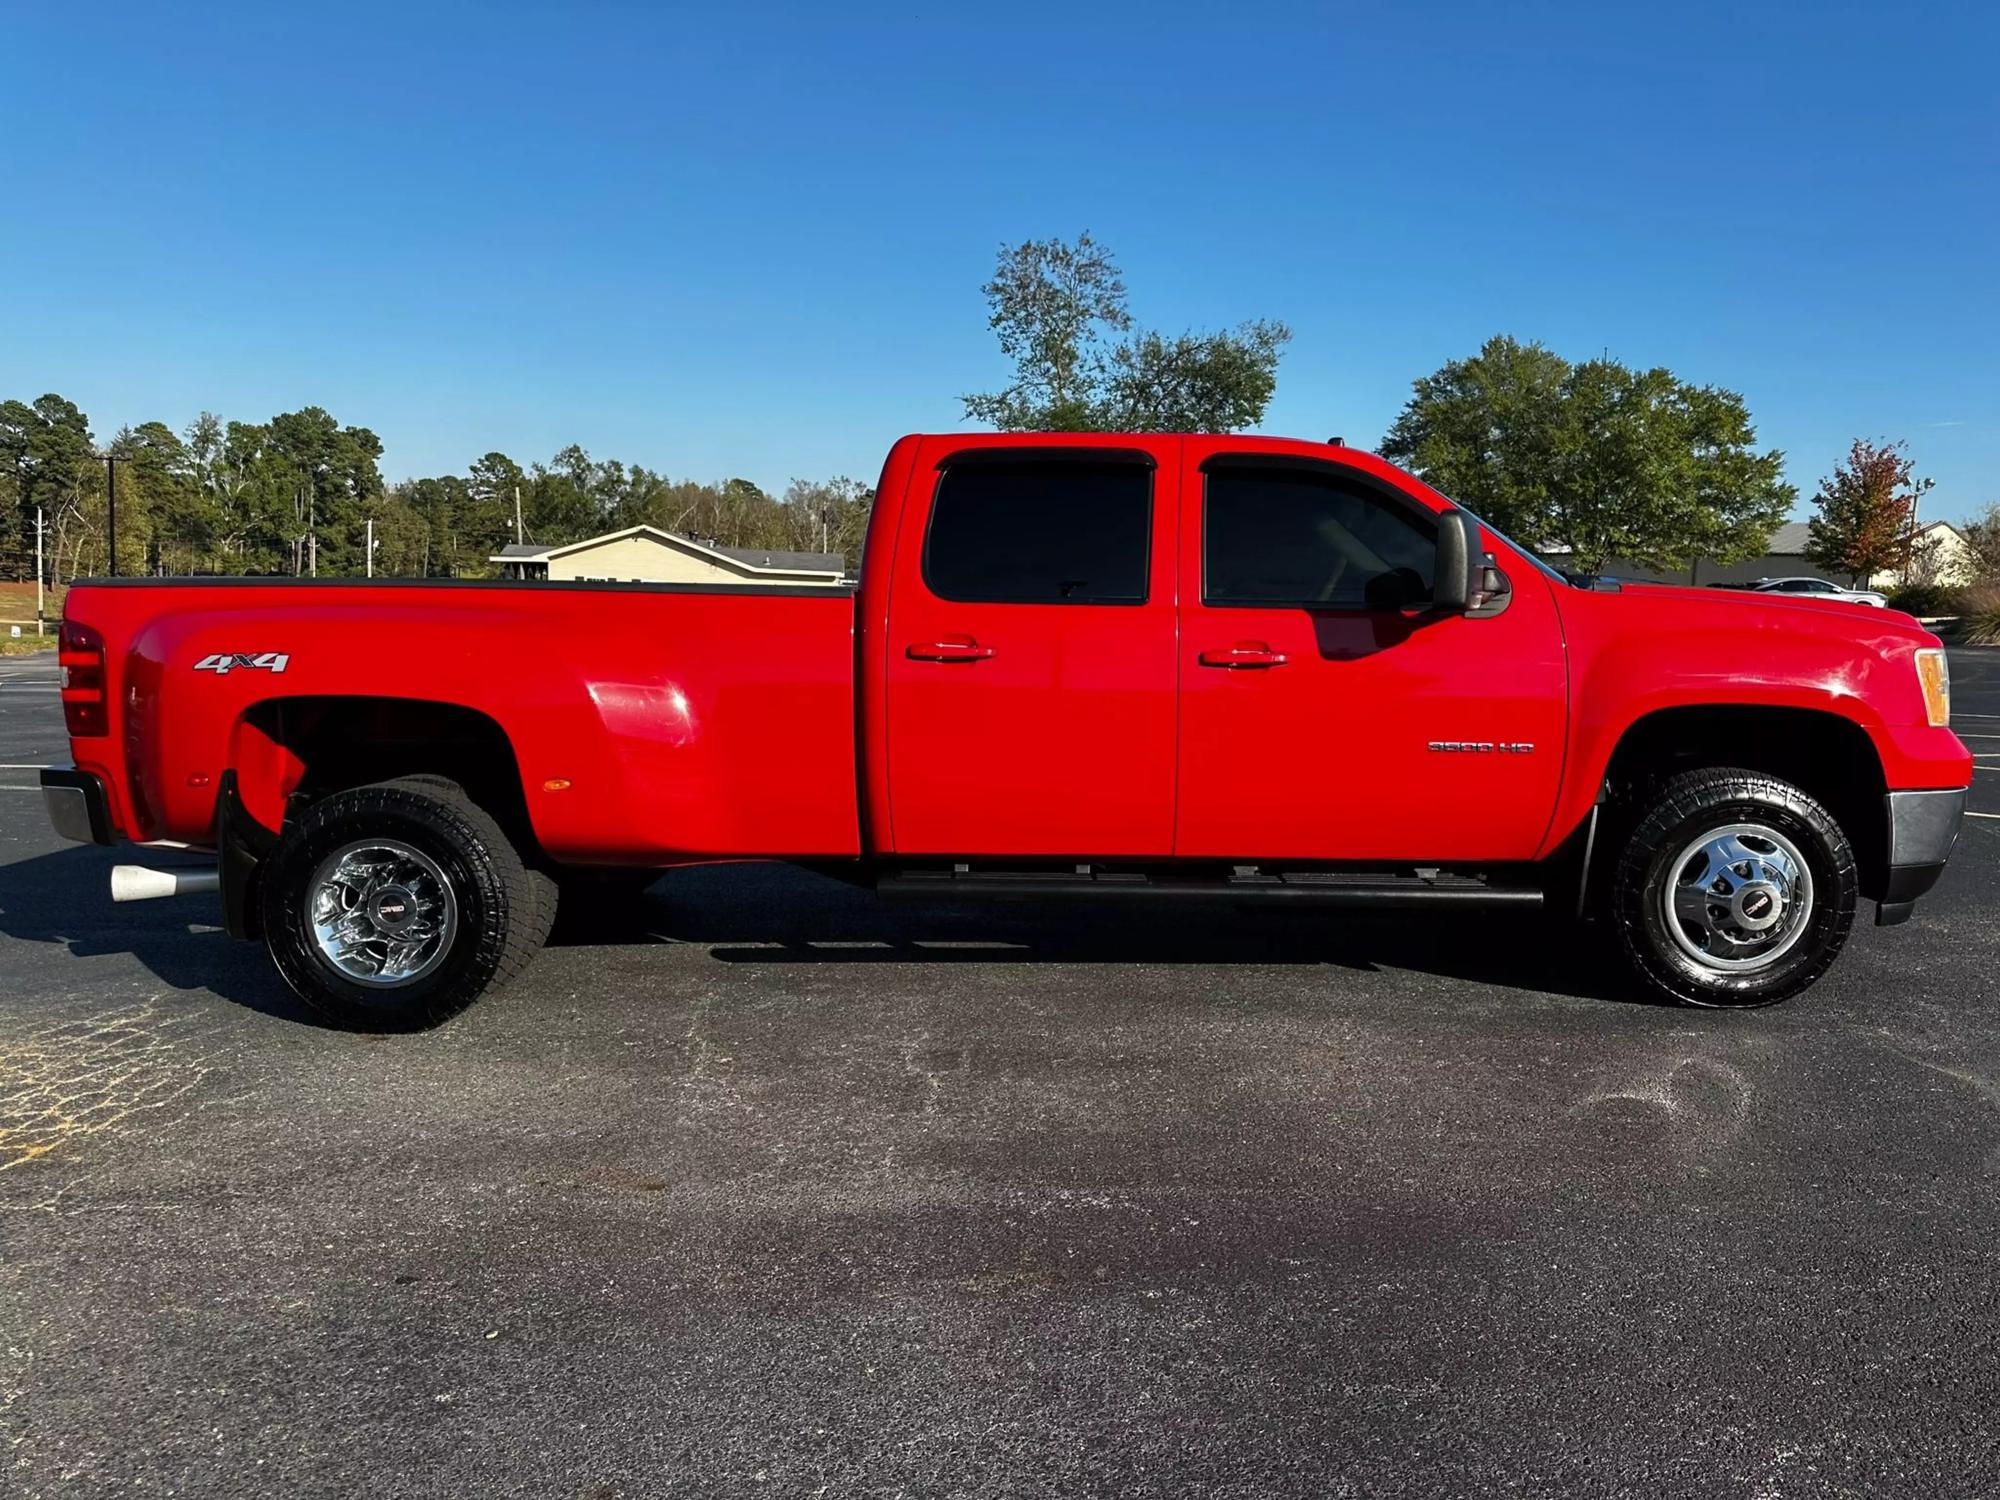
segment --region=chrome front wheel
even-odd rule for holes
[[[1653,991],[1694,1006],[1742,1008],[1772,1004],[1807,989],[1830,968],[1849,935],[1859,894],[1859,874],[1852,844],[1825,805],[1796,785],[1761,771],[1715,766],[1661,778],[1624,806],[1631,830],[1619,836],[1607,911],[1636,973]]]
[[[1699,965],[1726,973],[1748,973],[1770,966],[1791,949],[1810,924],[1814,892],[1811,870],[1799,848],[1781,832],[1765,824],[1738,821],[1701,833],[1686,843],[1672,863],[1673,877],[1660,887],[1662,924],[1682,951]]]
[[[457,901],[450,882],[433,858],[406,843],[383,838],[351,842],[322,859],[307,885],[307,922],[321,959],[347,979],[373,987],[392,988],[409,984],[433,971],[451,949],[459,924]]]

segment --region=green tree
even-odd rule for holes
[[[484,557],[497,553],[503,545],[517,540],[515,525],[517,499],[525,519],[525,491],[529,483],[527,474],[506,454],[490,452],[469,467],[466,484],[469,506],[460,528],[460,538],[478,553],[478,566],[485,567]],[[530,541],[539,539],[525,533],[518,539]]]
[[[1206,432],[1230,432],[1257,425],[1275,389],[1278,360],[1290,334],[1283,324],[1260,320],[1243,324],[1233,331],[1202,334],[1187,333],[1171,338],[1147,331],[1132,337],[1112,351],[1102,409],[1106,429]]]
[[[1546,348],[1503,337],[1415,382],[1413,396],[1382,442],[1382,452],[1530,545],[1567,552],[1577,570],[1597,571],[1613,556],[1658,569],[1684,568],[1700,557],[1726,562],[1758,555],[1797,494],[1782,478],[1783,454],[1758,451],[1745,402],[1733,391],[1683,382],[1664,369],[1634,370],[1606,357],[1573,365]]]
[[[373,537],[375,548],[374,575],[386,577],[421,577],[427,574],[430,550],[430,526],[399,488],[358,502],[358,521],[362,532],[354,542],[362,560],[358,570],[365,574],[369,523],[373,522]]]
[[[1275,388],[1277,364],[1291,333],[1281,322],[1255,320],[1228,331],[1170,336],[1133,329],[1124,284],[1111,253],[1085,233],[1073,243],[1054,238],[1001,248],[994,278],[982,287],[990,308],[989,325],[1015,367],[1015,380],[1002,391],[963,397],[966,416],[1006,431],[1079,431],[1110,430],[1232,431],[1257,424]]]
[[[186,484],[174,510],[164,519],[161,537],[162,559],[170,571],[183,565],[190,571],[232,571],[237,568],[241,542],[235,484],[223,461],[226,432],[220,417],[204,410],[180,434],[181,466]]]
[[[422,524],[422,553],[412,574],[434,577],[477,576],[487,571],[486,559],[495,548],[462,536],[473,510],[466,480],[457,474],[408,480],[396,485],[392,493]]]
[[[0,496],[8,507],[4,560],[14,577],[32,577],[35,552],[35,520],[38,507],[44,517],[47,564],[52,581],[74,575],[87,551],[101,549],[103,521],[99,511],[94,530],[85,506],[93,490],[102,496],[101,461],[96,457],[88,418],[75,404],[56,394],[45,394],[29,404],[15,400],[0,402]]]
[[[163,422],[151,421],[121,430],[110,446],[110,452],[122,461],[120,475],[120,556],[142,557],[145,572],[184,574],[212,571],[223,516],[200,482],[193,456],[184,440]]]
[[[1124,284],[1110,253],[1084,232],[1073,245],[1058,239],[1028,241],[1001,250],[995,275],[982,289],[990,307],[989,326],[997,336],[1002,352],[1016,364],[1016,380],[1002,392],[964,397],[966,415],[1004,430],[1090,430],[1100,425],[1100,402],[1108,360],[1103,348],[1104,331],[1123,332],[1131,327]]]
[[[783,535],[777,545],[788,550],[835,553],[841,555],[851,569],[858,566],[874,494],[873,488],[850,478],[840,477],[825,481],[792,480],[782,502]]]
[[[249,573],[296,572],[303,550],[305,511],[300,480],[273,445],[268,426],[231,420],[223,427],[220,455],[210,472],[221,492],[225,517],[224,546],[238,571]]]
[[[282,469],[293,476],[299,498],[295,503],[295,520],[304,522],[305,534],[317,540],[316,568],[329,573],[361,573],[361,503],[382,494],[383,484],[378,465],[383,445],[369,428],[342,427],[332,415],[319,407],[307,407],[297,412],[280,414],[268,424],[270,454]]]
[[[665,528],[674,506],[672,500],[676,486],[665,476],[639,465],[633,465],[625,472],[623,484],[612,499],[613,507],[607,523],[609,529],[617,530],[640,524],[649,524]]]
[[[581,446],[573,444],[558,452],[547,465],[535,465],[523,494],[527,540],[545,545],[579,540],[604,531],[606,517],[595,492],[600,470]]]
[[[1855,440],[1846,461],[1821,483],[1813,502],[1817,512],[1810,520],[1807,559],[1824,568],[1847,574],[1852,582],[1865,579],[1880,571],[1903,568],[1910,562],[1914,540],[1914,521],[1918,499],[1934,485],[1931,479],[1913,480],[1914,463],[1904,442]]]
[[[380,440],[369,428],[343,427],[323,408],[309,407],[258,424],[228,423],[216,471],[230,476],[229,522],[242,566],[255,570],[345,574],[362,572],[361,535],[362,503],[383,493]]]

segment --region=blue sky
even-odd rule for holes
[[[694,478],[873,475],[893,436],[964,426],[957,396],[1005,381],[978,292],[1001,242],[1088,230],[1117,251],[1140,322],[1173,330],[1278,316],[1296,330],[1264,430],[1373,444],[1405,401],[1411,379],[1505,331],[1579,358],[1602,352],[1739,390],[1805,495],[1856,436],[1905,437],[1937,487],[1925,513],[1958,516],[2000,495],[2000,22],[1993,7],[1678,5],[1087,6],[247,5],[9,6],[1,26],[0,396],[59,391],[84,405],[100,433],[155,416],[181,426],[204,407],[247,420],[314,402],[382,434],[390,477],[459,469],[488,449],[544,459],[565,442]]]

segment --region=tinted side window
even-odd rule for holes
[[[951,601],[1059,604],[1141,604],[1146,600],[1151,514],[1152,468],[1135,462],[1030,460],[968,463],[952,466],[941,476],[930,519],[924,558],[924,579],[934,595]]]
[[[1210,468],[1205,481],[1203,599],[1208,604],[1281,604],[1344,608],[1401,608],[1425,603],[1432,596],[1436,525],[1360,481],[1330,471],[1219,465]]]

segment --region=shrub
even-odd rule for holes
[[[1934,617],[1960,614],[1963,610],[1966,590],[1939,583],[1912,583],[1896,588],[1887,595],[1888,607],[1921,617]]]
[[[1990,581],[1967,590],[1962,616],[1962,637],[1967,644],[1992,646],[2000,645],[2000,581]]]

